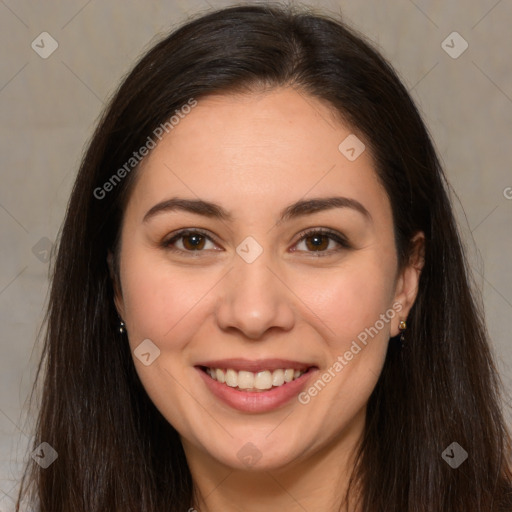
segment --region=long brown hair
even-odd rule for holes
[[[191,20],[150,49],[123,82],[102,117],[85,154],[68,205],[53,269],[44,345],[38,376],[44,379],[34,447],[46,441],[58,452],[58,458],[47,470],[30,461],[19,494],[31,499],[41,512],[122,512],[186,511],[191,503],[193,484],[178,434],[150,401],[137,376],[126,339],[120,336],[113,298],[113,285],[106,259],[109,248],[117,255],[122,216],[137,172],[136,167],[111,186],[103,198],[97,192],[163,122],[194,97],[198,101],[209,94],[251,91],[263,87],[290,86],[324,101],[365,139],[374,156],[376,171],[387,192],[392,207],[399,265],[406,265],[412,236],[420,230],[426,234],[425,264],[420,279],[417,299],[409,315],[405,349],[391,342],[383,370],[368,403],[364,437],[351,480],[363,489],[361,507],[364,512],[392,511],[509,512],[512,508],[512,477],[510,467],[510,439],[501,410],[501,385],[490,349],[480,303],[471,284],[470,273],[452,211],[447,182],[428,133],[411,98],[388,62],[356,33],[341,22],[308,9],[257,5],[225,8]],[[454,441],[468,453],[467,461],[453,469],[441,455]]]

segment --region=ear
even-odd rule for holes
[[[397,282],[395,290],[394,304],[398,303],[402,306],[398,314],[392,319],[391,331],[390,335],[393,337],[400,333],[399,324],[401,320],[406,320],[409,313],[417,297],[419,282],[425,259],[425,237],[423,232],[418,232],[411,240],[412,247],[408,263],[400,273],[397,278]]]
[[[124,303],[122,295],[121,287],[115,274],[114,267],[114,256],[112,252],[108,249],[107,260],[107,265],[108,263],[110,277],[112,281],[114,292],[114,302],[118,313],[122,320],[124,318]]]

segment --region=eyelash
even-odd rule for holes
[[[301,232],[299,235],[299,239],[294,245],[298,244],[307,238],[316,235],[321,235],[326,236],[340,245],[340,248],[324,251],[304,251],[312,254],[316,257],[328,256],[332,254],[351,247],[347,240],[343,236],[336,232],[325,228],[314,228]],[[165,249],[173,252],[182,253],[200,253],[205,251],[203,250],[194,251],[178,249],[172,246],[176,241],[189,235],[200,235],[214,243],[216,242],[204,231],[198,228],[199,229],[186,229],[178,232],[169,239],[163,241],[161,245]]]

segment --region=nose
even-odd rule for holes
[[[254,340],[261,339],[267,331],[273,329],[287,331],[292,329],[295,319],[294,309],[292,305],[293,295],[284,278],[274,266],[265,251],[254,262],[248,263],[236,255],[234,266],[224,279],[221,287],[216,308],[216,319],[220,328],[226,331],[233,330],[240,331],[247,338]]]

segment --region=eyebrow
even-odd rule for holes
[[[364,216],[370,222],[373,220],[369,211],[358,201],[354,199],[345,197],[336,196],[334,197],[315,198],[306,200],[300,200],[288,206],[281,211],[279,218],[276,223],[276,226],[286,221],[310,214],[336,208],[349,208],[358,212]],[[232,214],[219,205],[211,202],[199,199],[188,199],[175,197],[161,202],[153,206],[144,216],[143,223],[159,214],[176,211],[183,211],[225,221],[233,222],[234,218]]]

